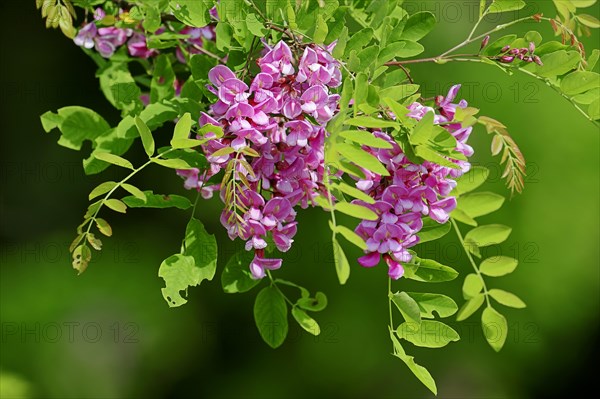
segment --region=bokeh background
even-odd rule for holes
[[[386,269],[365,270],[352,261],[352,275],[346,286],[339,287],[334,271],[326,217],[318,210],[302,211],[296,242],[277,275],[328,294],[329,307],[316,316],[323,330],[317,339],[304,333],[290,319],[290,335],[282,347],[274,351],[261,341],[251,315],[257,289],[242,295],[223,295],[219,279],[190,290],[188,305],[170,310],[161,296],[157,269],[162,260],[177,251],[189,214],[176,210],[130,210],[127,215],[105,214],[116,231],[84,275],[77,277],[71,268],[67,249],[87,205],[87,193],[100,181],[119,178],[121,171],[110,169],[103,176],[85,177],[81,167],[82,154],[57,146],[57,134],[44,134],[38,115],[70,104],[94,108],[115,125],[119,116],[99,93],[93,62],[57,31],[46,30],[33,1],[0,1],[0,33],[1,170],[0,221],[1,301],[0,396],[35,398],[165,398],[189,395],[212,398],[407,398],[432,396],[390,352],[387,324]],[[411,69],[416,80],[423,85],[424,97],[445,93],[452,83],[464,83],[461,95],[485,114],[505,122],[526,156],[529,175],[524,193],[507,202],[501,211],[483,218],[482,223],[504,223],[514,227],[508,242],[493,250],[521,260],[515,274],[488,282],[494,287],[515,292],[529,304],[525,310],[502,309],[510,324],[508,342],[498,355],[485,344],[477,315],[460,324],[452,323],[463,339],[440,350],[406,347],[436,378],[441,398],[562,398],[578,387],[594,385],[593,366],[598,357],[599,285],[599,131],[543,83],[519,75],[509,77],[492,66],[452,63],[444,65],[422,64]],[[441,22],[423,42],[429,55],[435,55],[463,40],[473,23],[477,1],[405,1],[409,11],[430,10]],[[207,229],[218,236],[220,269],[239,245],[229,241],[218,222],[219,200],[201,203],[200,213]],[[493,169],[485,188],[509,195],[499,178],[499,164],[489,156],[490,137],[480,128],[471,138],[477,152],[473,161]],[[175,175],[157,168],[138,177],[136,185],[160,192],[188,195]],[[470,270],[451,233],[443,241],[419,250],[466,273]],[[434,287],[401,279],[396,289],[442,292],[460,300],[461,278]],[[523,12],[555,15],[550,1],[530,1]],[[547,41],[554,38],[549,24],[523,23],[516,31],[539,30]],[[589,48],[598,46],[598,33],[584,40]],[[136,147],[130,156],[141,161],[143,151]],[[485,24],[490,27],[502,21],[496,18]],[[349,259],[359,254],[348,246]],[[598,6],[587,12],[598,15]]]

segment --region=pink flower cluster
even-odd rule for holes
[[[456,185],[455,179],[470,169],[470,164],[466,161],[453,160],[461,169],[454,169],[426,161],[421,164],[411,163],[394,139],[384,132],[376,131],[373,135],[390,143],[392,149],[365,148],[387,168],[390,176],[381,176],[365,170],[366,178],[357,182],[355,186],[375,199],[375,204],[368,204],[361,201],[356,201],[375,212],[380,217],[375,221],[363,220],[354,231],[365,240],[367,245],[366,254],[357,260],[361,265],[367,267],[377,266],[382,257],[389,267],[388,275],[394,279],[400,278],[404,272],[401,262],[409,262],[412,256],[407,250],[419,242],[417,234],[423,226],[422,216],[427,216],[439,223],[447,223],[449,214],[456,206],[456,198],[449,195]],[[444,124],[445,129],[453,135],[457,142],[456,150],[468,157],[473,154],[473,150],[466,142],[473,127],[464,127],[459,123],[452,123],[457,107],[465,108],[467,104],[464,100],[457,104],[452,103],[461,85],[457,85],[452,87],[447,97],[439,96],[436,101],[438,109],[424,106],[419,103],[413,103],[409,108],[408,116],[419,120],[429,112],[435,113],[434,124]]]
[[[74,40],[75,44],[88,49],[95,48],[100,55],[105,58],[110,58],[122,45],[127,45],[129,54],[133,57],[148,59],[159,54],[158,50],[148,48],[145,35],[140,25],[138,29],[110,27],[104,27],[98,28],[96,22],[103,20],[106,16],[105,11],[101,8],[96,8],[94,15],[94,20],[81,28]],[[209,25],[203,28],[185,27],[178,33],[188,36],[180,41],[183,48],[191,54],[196,54],[201,53],[207,41],[215,41],[215,25]],[[181,48],[177,46],[176,53],[177,59],[183,63],[187,63]],[[209,11],[214,20],[218,20],[216,9],[214,7]],[[159,35],[166,31],[165,27],[161,27],[154,34]],[[119,15],[123,14],[123,10],[119,10]]]
[[[106,27],[98,28],[95,21],[103,20],[106,14],[102,8],[97,8],[94,14],[94,21],[90,22],[80,29],[77,35],[74,39],[75,44],[81,47],[88,49],[95,48],[100,55],[105,58],[110,58],[118,48],[126,44],[129,52],[132,57],[147,58],[157,55],[159,51],[152,49],[148,49],[146,42],[146,38],[144,34],[129,28]]]
[[[305,208],[313,204],[313,199],[323,191],[325,124],[333,117],[340,95],[330,93],[330,88],[339,86],[341,82],[339,64],[330,54],[331,48],[306,47],[298,64],[287,44],[282,41],[271,48],[266,46],[263,57],[257,61],[260,71],[248,85],[226,66],[217,66],[208,73],[211,84],[206,87],[219,98],[211,107],[211,115],[203,113],[200,119],[200,126],[210,124],[224,127],[224,137],[207,142],[203,147],[211,168],[200,177],[198,170],[178,171],[180,175],[186,178],[185,187],[198,189],[204,197],[209,197],[218,189],[225,204],[234,200],[227,197],[227,187],[205,185],[209,178],[227,167],[231,162],[235,163],[234,177],[248,181],[248,186],[240,184],[234,193],[235,199],[242,206],[232,211],[226,206],[220,218],[231,239],[238,237],[246,241],[246,250],[254,250],[255,256],[249,267],[255,279],[265,277],[265,269],[278,269],[281,265],[282,259],[267,259],[264,252],[269,238],[281,252],[290,250],[297,227],[295,206]],[[233,148],[235,152],[226,152],[226,148]]]

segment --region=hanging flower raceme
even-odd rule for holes
[[[250,266],[253,278],[265,277],[265,269],[275,269],[281,267],[282,259],[265,259],[267,239],[271,239],[277,249],[284,253],[290,249],[297,229],[295,207],[305,208],[313,204],[314,198],[325,191],[323,186],[325,125],[333,116],[340,96],[329,91],[340,84],[339,63],[330,55],[331,48],[307,47],[298,63],[285,41],[281,41],[271,48],[266,46],[263,57],[257,62],[260,70],[251,80],[250,85],[239,79],[233,71],[222,65],[213,68],[208,75],[211,84],[207,88],[218,97],[209,114],[203,113],[199,122],[200,126],[210,124],[224,127],[224,137],[210,141],[202,147],[211,167],[201,175],[197,169],[178,172],[186,179],[185,188],[197,188],[206,199],[219,189],[221,198],[226,205],[220,218],[231,239],[240,238],[246,241],[246,250],[254,250],[255,257]],[[231,170],[232,184],[205,186],[208,180],[219,172]]]
[[[374,136],[386,141],[391,145],[391,149],[367,148],[387,169],[389,176],[383,176],[364,170],[366,178],[357,182],[356,186],[375,200],[374,205],[356,201],[374,211],[380,217],[375,221],[362,221],[354,231],[367,243],[366,254],[357,260],[361,265],[367,267],[376,266],[383,257],[389,269],[388,275],[394,279],[400,278],[404,272],[401,262],[409,262],[412,257],[408,249],[420,242],[417,234],[423,226],[422,217],[427,216],[439,223],[446,223],[449,219],[449,215],[456,206],[456,198],[450,195],[452,190],[456,185],[455,179],[470,169],[468,161],[452,160],[459,168],[455,169],[439,165],[428,161],[418,164],[411,162],[396,142],[386,132],[374,131]],[[466,143],[473,127],[464,127],[459,123],[451,123],[454,119],[457,107],[466,108],[468,104],[463,100],[457,104],[453,102],[461,85],[457,85],[452,87],[446,98],[441,96],[436,99],[437,109],[425,106],[417,102],[410,105],[407,116],[420,121],[428,112],[434,112],[434,124],[441,124],[456,140],[456,150],[469,158],[473,153],[473,149]]]

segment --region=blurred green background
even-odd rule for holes
[[[102,176],[84,177],[81,165],[82,154],[57,146],[57,134],[44,134],[38,115],[70,104],[94,108],[115,125],[119,116],[100,95],[92,61],[58,31],[46,30],[32,0],[0,2],[2,20],[0,78],[2,123],[0,219],[1,303],[0,396],[39,398],[132,398],[136,397],[285,398],[407,398],[432,396],[398,359],[393,358],[387,330],[386,268],[367,270],[353,262],[351,278],[344,288],[338,285],[331,256],[327,218],[318,210],[302,211],[297,239],[278,276],[328,294],[329,308],[316,315],[323,332],[317,339],[304,333],[290,320],[290,335],[282,347],[274,351],[261,341],[252,319],[252,308],[257,289],[242,295],[223,295],[218,274],[214,281],[190,290],[188,305],[170,310],[161,295],[157,269],[162,260],[177,251],[189,213],[178,211],[129,210],[128,215],[106,214],[115,232],[84,275],[75,277],[67,249],[87,205],[87,193],[100,181],[121,177],[121,171],[111,169]],[[529,306],[523,310],[502,309],[511,326],[506,347],[497,355],[484,342],[477,315],[455,326],[463,339],[440,350],[406,347],[436,377],[440,398],[565,398],[574,387],[594,384],[593,366],[598,357],[599,285],[599,131],[543,83],[521,76],[509,77],[492,66],[452,63],[444,65],[417,65],[412,70],[426,97],[445,93],[452,83],[463,82],[462,96],[485,114],[505,122],[527,158],[529,175],[524,193],[507,202],[501,211],[481,219],[483,223],[504,223],[514,227],[508,242],[492,251],[519,258],[520,266],[513,275],[490,281],[490,285],[517,293]],[[406,1],[408,11],[429,10],[441,21],[432,34],[423,41],[429,55],[436,55],[462,40],[471,28],[476,1]],[[492,168],[492,176],[484,188],[509,195],[499,178],[498,161],[489,156],[490,139],[481,128],[471,138],[477,153],[473,161]],[[419,249],[425,256],[439,259],[465,273],[470,270],[451,233],[442,242]],[[240,243],[230,243],[218,221],[219,202],[202,203],[203,222],[219,238],[220,268]],[[167,171],[151,169],[136,181],[139,187],[186,195],[178,178]],[[396,289],[444,292],[461,302],[461,277],[453,282],[434,286],[402,280],[395,284]],[[555,15],[550,1],[528,1],[527,11]],[[517,31],[539,30],[546,40],[554,38],[549,24],[522,24]],[[598,32],[583,41],[591,48],[598,46]],[[141,161],[143,151],[136,147],[132,157]],[[354,259],[359,253],[348,247],[348,257]],[[598,16],[598,6],[589,12]]]

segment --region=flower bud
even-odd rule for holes
[[[508,45],[504,46],[501,50],[501,53],[505,53],[510,50],[510,46]]]
[[[536,47],[534,42],[530,42],[529,47],[529,53],[533,54],[535,51]]]
[[[500,57],[499,61],[503,63],[511,63],[513,62],[515,57],[511,56],[504,56]]]
[[[491,35],[487,35],[483,40],[480,47],[480,50],[482,50],[489,44],[490,36]]]
[[[511,49],[509,53],[512,55],[516,55],[520,53],[520,50],[518,49]]]
[[[537,65],[542,66],[544,65],[543,62],[542,62],[540,57],[536,55],[536,56],[533,57],[533,60]]]

